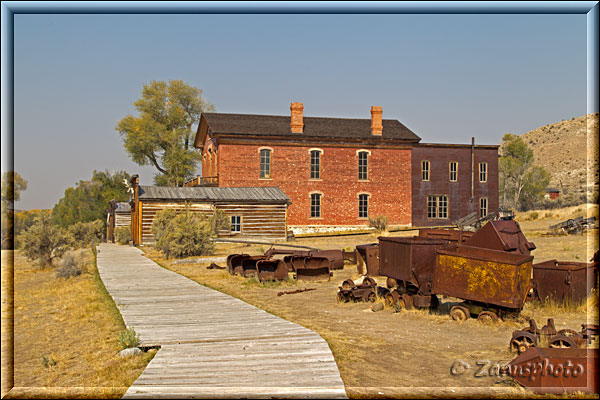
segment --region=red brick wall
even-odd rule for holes
[[[271,146],[220,144],[217,149],[218,161],[219,187],[269,186],[279,186],[290,198],[292,203],[288,210],[288,225],[367,225],[369,220],[358,218],[358,193],[370,193],[369,216],[383,215],[388,217],[390,224],[407,225],[411,223],[411,149],[384,149],[364,148],[371,153],[368,159],[368,170],[369,182],[358,181],[358,161],[357,148]],[[272,148],[271,161],[271,179],[259,179],[259,150],[262,146]],[[310,158],[309,149],[322,148],[321,165],[321,181],[310,180]],[[321,219],[310,219],[310,194],[314,191],[322,192]]]

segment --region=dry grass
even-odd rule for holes
[[[40,270],[27,260],[20,251],[16,251],[14,257],[14,387],[8,394],[8,398],[40,397],[67,398],[120,398],[135,379],[139,376],[156,351],[135,357],[122,358],[117,355],[121,349],[117,338],[119,333],[124,327],[121,317],[98,277],[92,252],[88,251],[83,255],[88,265],[87,272],[67,280],[55,277],[55,269]],[[2,250],[2,268],[9,260],[11,252]],[[53,365],[44,366],[44,358]]]

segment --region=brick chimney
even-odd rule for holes
[[[371,131],[372,135],[374,135],[381,136],[383,128],[382,123],[382,107],[380,106],[372,106],[371,109]]]
[[[291,113],[291,125],[290,123],[292,133],[303,133],[303,103],[299,102],[292,102],[290,107]]]

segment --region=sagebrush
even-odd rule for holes
[[[216,235],[215,229],[218,225],[216,213],[211,219],[203,215],[199,215],[188,210],[178,214],[174,210],[166,209],[158,212],[153,222],[152,231],[155,237],[155,247],[163,253],[166,258],[174,257],[179,258],[202,255],[212,254],[215,248],[214,244],[210,239]]]
[[[382,232],[387,230],[388,224],[388,218],[385,216],[380,215],[376,217],[375,218],[369,217],[369,225],[374,228],[379,232]]]
[[[68,231],[71,236],[72,244],[74,248],[80,248],[90,246],[92,242],[97,243],[103,239],[105,226],[102,220],[97,219],[89,222],[78,222],[69,226]]]
[[[134,331],[136,330],[132,327],[129,328],[120,332],[118,338],[119,342],[123,349],[131,348],[139,346],[139,334]]]
[[[67,232],[61,228],[52,224],[50,215],[43,214],[36,217],[34,224],[29,228],[23,236],[23,247],[26,257],[30,260],[37,260],[40,267],[43,268],[53,265],[53,261],[61,257],[69,247],[71,241]]]
[[[131,240],[131,231],[129,226],[122,226],[124,227],[119,227],[115,228],[114,235],[116,242],[123,245],[128,244]]]
[[[63,278],[66,280],[71,277],[75,277],[80,275],[87,270],[87,266],[84,261],[82,253],[76,254],[75,252],[69,251],[63,257],[61,261],[61,267],[57,269],[56,274],[56,278]]]

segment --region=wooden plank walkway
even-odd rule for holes
[[[174,272],[164,269],[149,259],[137,248],[103,243],[98,248],[98,270],[105,285],[120,311],[127,326],[139,332],[142,346],[161,346],[155,357],[126,393],[125,398],[346,398],[344,387],[336,364],[327,343],[315,332],[296,324],[277,317],[240,300],[200,285]]]

